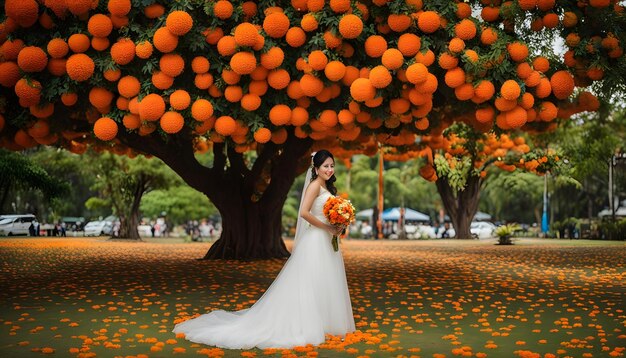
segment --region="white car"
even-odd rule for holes
[[[84,236],[97,236],[110,235],[112,232],[113,223],[109,221],[93,221],[86,224],[84,228]]]
[[[36,221],[35,216],[31,214],[25,215],[2,215],[0,218],[0,236],[25,235],[29,235],[29,228],[34,221]]]
[[[494,231],[496,227],[495,225],[489,222],[472,222],[470,225],[470,231],[472,235],[476,235],[478,239],[488,239],[494,237]]]

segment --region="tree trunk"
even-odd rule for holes
[[[232,197],[219,209],[222,216],[222,231],[220,237],[210,248],[203,259],[253,259],[284,258],[290,255],[281,236],[281,217],[282,211],[272,211],[260,202],[255,203],[242,197]],[[230,189],[223,192],[232,192]]]
[[[263,146],[252,169],[248,173],[243,168],[243,156],[231,149],[226,150],[231,167],[227,172],[220,184],[220,191],[212,196],[206,193],[220,212],[222,219],[222,233],[206,254],[203,259],[257,259],[284,258],[290,255],[282,238],[282,210],[290,189],[297,175],[300,174],[299,161],[312,145],[310,141],[295,140],[295,137],[287,141],[284,148],[272,144]],[[223,160],[219,146],[215,150],[217,164]]]
[[[133,192],[133,201],[130,208],[127,209],[128,217],[127,215],[123,221],[120,217],[120,225],[119,238],[142,241],[142,240],[138,233],[139,217],[139,209],[142,197],[146,190],[147,184],[142,175],[137,183]]]
[[[116,203],[114,199],[113,205],[118,216],[119,222],[119,232],[115,233],[115,222],[113,225],[111,236],[112,238],[134,240],[140,241],[141,239],[138,233],[137,227],[139,222],[139,207],[143,193],[145,192],[145,183],[142,177],[135,185],[135,189],[133,191],[133,200],[129,207],[120,207],[121,203]],[[108,183],[108,192],[111,193],[118,188],[112,188],[113,183]]]
[[[542,209],[543,204],[539,205],[537,205],[534,210],[535,222],[537,223],[541,223],[542,221],[542,213],[543,207]]]
[[[120,216],[119,221],[120,219],[120,229],[119,234],[116,238],[141,241],[142,240],[138,233],[137,227],[139,222],[138,219],[138,215],[131,215],[129,216]]]
[[[587,217],[590,223],[594,215],[593,200],[594,199],[592,195],[591,194],[591,188],[589,188],[588,179],[584,179],[583,191],[587,199]]]
[[[452,222],[456,235],[456,239],[473,239],[470,230],[470,224],[478,209],[480,189],[482,182],[482,178],[475,176],[470,176],[467,181],[464,190],[456,192],[449,184],[448,180],[444,177],[438,178],[436,182],[437,189],[441,197],[445,209]]]
[[[133,133],[123,132],[120,137],[123,143],[131,147],[158,157],[178,174],[187,184],[206,195],[219,211],[222,219],[222,232],[219,239],[213,245],[202,259],[260,259],[283,258],[290,256],[281,237],[282,220],[282,209],[295,178],[306,166],[299,165],[302,159],[312,146],[312,139],[297,139],[290,128],[287,141],[280,145],[269,142],[258,147],[258,156],[250,169],[243,155],[235,151],[233,147],[223,143],[214,143],[213,148],[214,159],[212,167],[205,167],[198,162],[195,157],[190,133],[182,133],[166,141],[154,136],[141,137]]]
[[[5,210],[5,205],[8,197],[8,193],[9,193],[11,188],[11,184],[7,181],[6,186],[4,182],[0,184],[0,212],[8,212],[12,212],[13,211],[7,209],[6,211]]]

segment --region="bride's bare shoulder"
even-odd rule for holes
[[[307,186],[306,193],[308,194],[312,194],[316,196],[319,194],[321,186],[319,182],[315,181],[313,181]]]

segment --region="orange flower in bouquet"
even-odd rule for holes
[[[323,212],[325,216],[331,225],[342,227],[345,231],[349,224],[355,220],[355,209],[350,201],[339,196],[331,196],[324,205]],[[332,239],[332,243],[334,251],[338,251],[338,244],[339,244],[337,235],[334,235]]]

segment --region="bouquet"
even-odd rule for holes
[[[323,212],[328,221],[332,225],[343,227],[344,231],[349,224],[355,220],[355,209],[350,201],[339,196],[331,196],[324,205]],[[333,234],[332,243],[334,251],[338,251],[338,236]]]

